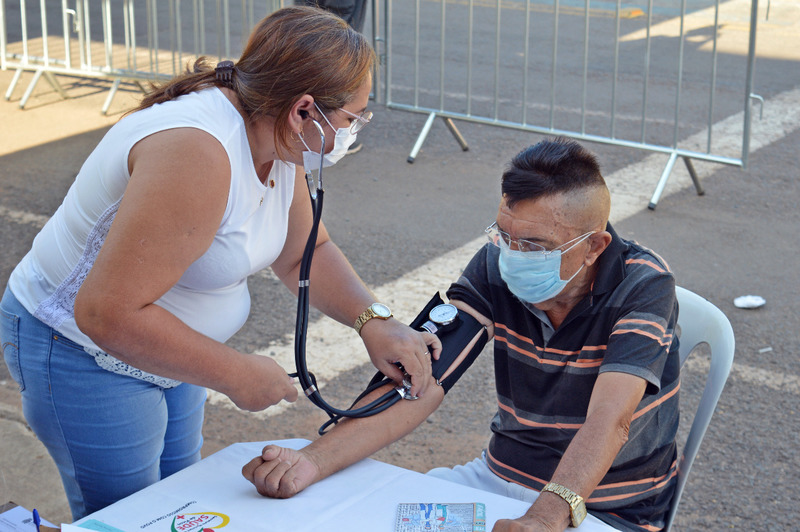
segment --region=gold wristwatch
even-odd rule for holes
[[[364,312],[359,315],[354,324],[354,328],[359,335],[361,334],[361,329],[366,322],[373,318],[377,318],[386,320],[392,317],[392,312],[387,305],[380,303],[372,303]]]
[[[569,504],[570,508],[571,527],[578,527],[586,516],[587,512],[583,498],[571,490],[559,484],[550,481],[542,490],[542,492],[548,491],[557,494]]]

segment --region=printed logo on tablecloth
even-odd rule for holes
[[[218,529],[225,527],[230,521],[230,517],[222,513],[212,512],[196,512],[194,513],[184,513],[178,514],[174,517],[171,528],[171,532],[213,532]]]

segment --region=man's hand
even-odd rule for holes
[[[261,456],[255,458],[243,467],[242,472],[243,476],[255,486],[259,494],[274,498],[290,498],[318,480],[319,474],[319,467],[304,453],[300,450],[294,450],[268,444],[262,451]]]
[[[493,532],[561,532],[565,529],[549,525],[534,515],[524,515],[514,520],[506,519],[497,520],[493,528]]]

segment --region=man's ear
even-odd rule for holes
[[[600,231],[589,236],[590,249],[586,256],[585,262],[588,267],[594,264],[599,257],[605,250],[612,241],[612,235],[607,231]]]

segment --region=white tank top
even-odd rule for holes
[[[255,172],[242,117],[220,90],[212,88],[178,98],[126,116],[111,128],[85,162],[62,204],[34,240],[32,248],[12,273],[9,280],[9,288],[29,312],[73,341],[93,350],[98,347],[78,329],[74,317],[74,299],[105,239],[129,180],[128,153],[138,141],[156,132],[179,127],[192,127],[208,132],[222,144],[231,162],[231,183],[225,212],[211,247],[188,268],[181,278],[156,304],[171,312],[193,329],[220,342],[226,341],[244,324],[249,313],[250,297],[245,278],[273,263],[282,249],[287,235],[289,210],[293,196],[295,169],[293,164],[275,161],[265,187]]]

